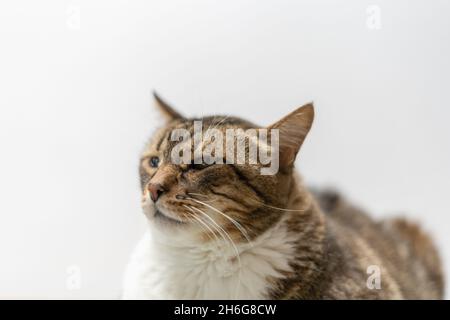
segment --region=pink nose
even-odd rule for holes
[[[160,195],[164,192],[164,188],[160,185],[162,184],[155,183],[157,184],[151,183],[150,183],[147,188],[150,193],[150,196],[153,202],[156,202]]]

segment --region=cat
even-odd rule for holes
[[[186,118],[155,94],[156,105],[166,119],[164,125],[152,136],[141,157],[139,171],[142,190],[142,206],[148,222],[148,230],[133,252],[125,272],[123,290],[123,299],[443,299],[444,284],[439,255],[429,236],[416,224],[400,218],[375,221],[334,191],[309,191],[294,168],[294,161],[313,123],[315,109],[311,103],[299,108],[267,128],[279,130],[279,171],[273,175],[261,175],[259,164],[207,164],[203,163],[173,164],[170,157],[174,144],[169,135],[176,128],[192,129],[194,120],[202,120],[205,129],[212,127],[221,131],[231,128],[261,128],[248,121],[236,117],[216,116],[193,119]]]

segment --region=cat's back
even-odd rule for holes
[[[374,266],[379,268],[381,272],[381,283],[383,287],[379,290],[388,289],[392,291],[387,296],[383,296],[383,292],[379,292],[381,298],[390,298],[394,296],[407,299],[443,299],[443,279],[441,262],[436,248],[429,236],[416,224],[401,218],[387,219],[375,221],[362,211],[349,203],[337,193],[332,191],[315,192],[315,196],[324,212],[334,238],[341,247],[341,252],[354,257],[347,259],[348,269],[359,269],[359,273],[364,273],[367,279]],[[367,299],[377,292],[367,291]]]

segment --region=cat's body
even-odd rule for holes
[[[319,202],[326,202],[322,208],[329,211],[324,214],[316,207],[310,212],[317,211],[317,224],[323,226],[323,238],[312,245],[308,234],[302,234],[303,220],[298,212],[293,212],[272,229],[253,242],[253,246],[246,244],[238,247],[242,266],[239,289],[236,289],[239,282],[238,262],[227,259],[227,255],[234,255],[230,247],[219,249],[194,242],[160,243],[148,232],[139,243],[128,266],[125,279],[124,298],[137,299],[348,299],[440,299],[443,295],[443,283],[438,255],[430,240],[415,225],[399,219],[375,222],[366,215],[338,198],[332,199],[333,203],[329,208],[329,194],[319,194]],[[367,280],[374,271],[370,266],[377,266],[381,272],[381,288],[368,287]]]
[[[415,225],[400,219],[376,222],[334,193],[310,193],[292,169],[292,162],[309,128],[301,131],[302,137],[296,151],[291,153],[292,141],[285,145],[281,142],[281,172],[272,177],[259,176],[253,167],[225,165],[192,170],[180,168],[163,162],[152,169],[147,166],[148,156],[157,154],[167,158],[167,132],[176,127],[191,125],[189,120],[177,118],[163,130],[149,146],[141,167],[141,182],[143,186],[143,208],[149,219],[149,230],[135,250],[126,271],[123,297],[130,299],[383,299],[440,299],[443,294],[443,282],[439,257],[429,238]],[[235,119],[229,120],[222,119],[220,124],[214,119],[207,120],[225,128],[238,125],[248,128],[253,124]],[[293,116],[291,115],[277,123],[282,135],[287,131],[291,136],[296,134],[292,127],[284,128]],[[163,197],[152,187],[164,180]],[[295,118],[296,125],[303,127],[303,119]],[[302,116],[309,115],[310,110],[303,109]],[[196,230],[189,223],[198,221]],[[173,110],[164,105],[170,114]]]

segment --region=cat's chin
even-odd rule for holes
[[[158,209],[156,209],[154,215],[154,220],[159,223],[171,224],[180,225],[185,225],[186,223],[186,222],[172,217],[166,214],[160,210]]]
[[[188,223],[182,220],[167,212],[166,212],[165,208],[161,208],[161,207],[154,204],[146,199],[142,204],[142,208],[143,212],[149,221],[154,224],[161,225],[185,225]]]

